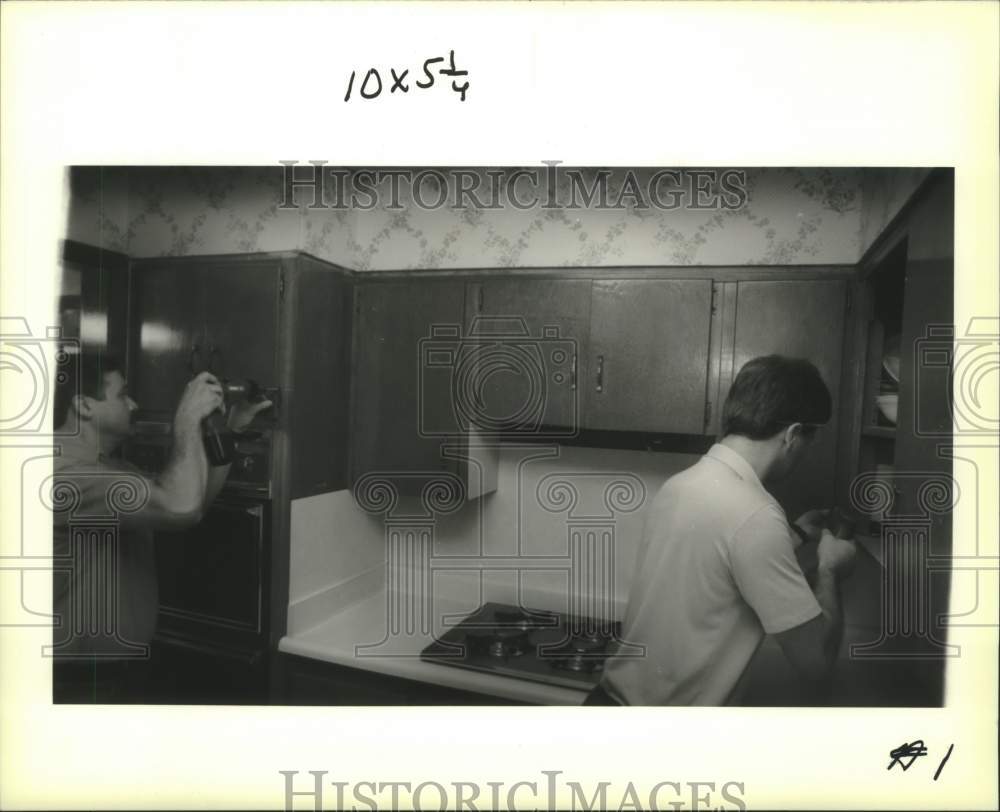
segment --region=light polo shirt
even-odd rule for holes
[[[649,512],[622,631],[623,641],[645,646],[645,657],[615,656],[606,662],[602,684],[610,696],[630,705],[720,705],[737,701],[735,689],[765,634],[779,633],[814,619],[822,611],[793,554],[800,540],[789,526],[782,508],[763,486],[747,461],[730,448],[717,443],[692,467],[670,478],[657,493]]]
[[[123,461],[108,459],[73,436],[59,439],[53,465],[53,588],[55,627],[52,638],[56,657],[98,656],[119,659],[139,656],[154,636],[158,611],[158,589],[152,532],[147,529],[121,526],[121,511],[129,509],[130,495],[148,493],[147,480],[140,470]]]

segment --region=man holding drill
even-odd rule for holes
[[[825,511],[810,511],[795,522],[795,532],[765,485],[789,476],[809,448],[817,430],[831,417],[831,396],[816,367],[806,360],[769,356],[752,359],[738,373],[724,405],[722,437],[697,464],[666,481],[650,508],[622,630],[624,641],[645,646],[645,657],[611,656],[605,666],[602,680],[585,704],[676,705],[733,705],[741,700],[742,678],[765,633],[774,635],[786,656],[806,680],[820,683],[831,669],[841,642],[843,617],[838,585],[853,567],[855,542],[838,538],[823,526]],[[802,538],[818,542],[815,585],[810,587],[795,556]]]
[[[130,398],[122,367],[116,359],[83,356],[76,368],[57,383],[54,420],[58,426],[53,480],[54,530],[54,702],[97,702],[138,697],[148,667],[148,647],[156,628],[158,597],[152,532],[157,529],[182,529],[197,524],[227,478],[229,465],[210,467],[203,445],[202,421],[225,407],[221,382],[207,371],[195,376],[182,392],[173,423],[173,445],[165,469],[153,478],[115,456],[131,430],[131,418],[138,405]],[[236,434],[246,429],[256,414],[272,404],[267,399],[256,403],[240,402],[228,414],[228,428]],[[89,517],[98,523],[113,519],[117,533],[79,532]],[[71,534],[70,519],[78,528]]]

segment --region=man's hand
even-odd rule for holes
[[[853,569],[858,548],[853,540],[839,539],[827,530],[823,530],[817,553],[817,569],[821,572],[829,572],[840,578],[846,577]]]
[[[242,400],[231,407],[228,417],[227,424],[230,430],[236,433],[240,433],[247,428],[258,413],[272,406],[272,402],[266,399],[258,402],[251,402]]]
[[[210,372],[201,372],[188,383],[181,397],[175,416],[175,429],[182,432],[197,429],[201,421],[215,411],[221,408],[223,403],[223,393],[219,381]]]
[[[808,541],[813,542],[819,542],[821,538],[825,525],[829,510],[825,509],[821,510],[817,509],[802,514],[794,523],[798,528],[804,532]]]

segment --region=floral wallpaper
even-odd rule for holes
[[[762,168],[746,170],[746,204],[736,209],[704,210],[686,206],[671,210],[645,209],[626,196],[624,209],[570,208],[450,208],[425,209],[415,205],[403,183],[398,208],[384,194],[373,209],[308,208],[309,194],[296,193],[297,208],[281,210],[282,167],[97,167],[72,169],[69,237],[138,256],[232,253],[298,249],[359,271],[430,268],[475,268],[661,265],[766,265],[854,263],[915,188],[923,170],[886,170]],[[611,169],[608,182],[609,197],[615,200],[625,181],[624,169]],[[567,174],[559,178],[559,198],[569,199]],[[634,173],[643,186],[655,169],[637,169]]]

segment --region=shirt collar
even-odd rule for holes
[[[759,478],[747,460],[735,451],[719,443],[715,443],[704,456],[710,457],[724,464],[734,471],[740,478],[757,485],[762,489],[765,489]]]

